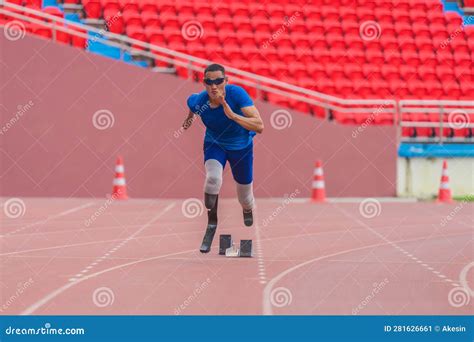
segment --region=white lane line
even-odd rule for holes
[[[82,205],[67,210],[51,216],[49,216],[45,219],[35,222],[26,225],[11,232],[6,233],[0,236],[1,237],[7,237],[31,227],[49,222],[50,220],[58,218],[78,211],[91,206],[95,203],[93,202],[89,202]]]
[[[265,263],[263,256],[263,252],[261,243],[260,228],[259,224],[258,223],[258,217],[255,209],[254,211],[255,217],[256,241],[256,246],[257,252],[256,252],[258,268],[259,280],[260,278],[259,283],[263,285],[264,284],[266,284],[267,280],[266,274]]]
[[[291,267],[283,271],[270,280],[264,289],[263,294],[262,303],[262,307],[263,315],[273,315],[273,311],[271,301],[271,292],[275,284],[284,277],[290,273],[296,270],[312,263],[317,262],[329,258],[353,252],[357,252],[363,250],[371,248],[386,246],[394,244],[392,242],[387,242],[383,243],[375,244],[357,248],[341,251],[334,253],[325,255],[312,259],[306,261]],[[414,242],[419,241],[426,240],[426,236],[422,238],[420,238],[405,240],[400,240],[396,243]],[[463,234],[451,234],[446,236],[462,236],[467,234],[465,233]],[[469,235],[472,233],[468,233]]]
[[[121,248],[127,243],[133,239],[145,229],[147,228],[172,208],[177,204],[173,202],[169,204],[162,210],[150,220],[144,224],[141,228],[131,235],[129,236],[119,244],[113,247],[107,252],[102,256],[95,260],[83,269],[80,273],[84,273],[89,272],[89,270],[93,268],[99,263],[116,251]],[[74,280],[69,280],[72,281]]]
[[[25,253],[40,251],[49,250],[60,248],[83,246],[104,243],[110,242],[121,241],[121,239],[113,239],[111,240],[105,240],[74,244],[60,245],[49,247],[34,249],[11,252],[0,254],[0,257],[10,255]],[[261,241],[269,241],[293,238],[307,237],[325,235],[329,235],[338,234],[344,231],[322,231],[324,232],[309,233],[292,235],[288,235],[262,239]],[[177,233],[171,233],[167,234],[163,234],[151,235],[142,238],[149,238],[171,236],[175,236]],[[180,234],[202,234],[202,232],[193,230],[195,231],[190,231],[180,232]],[[130,229],[137,227],[141,227],[140,225],[126,226]],[[31,234],[23,234],[20,236],[33,235]],[[363,229],[356,229],[353,231],[359,231]],[[143,237],[135,238],[136,239],[140,239]],[[408,251],[403,253],[408,254]],[[293,261],[292,259],[287,261]]]
[[[347,218],[351,219],[351,218],[360,224],[364,226],[373,233],[384,241],[388,242],[391,245],[401,251],[413,260],[417,262],[419,264],[423,264],[423,261],[420,260],[415,256],[406,251],[395,243],[391,241],[376,231],[364,222],[357,218],[349,214],[344,210],[340,209],[344,214]],[[448,279],[446,276],[430,267],[425,267],[428,269],[433,273],[441,278]]]
[[[81,277],[82,278],[75,281],[71,281],[59,288],[50,293],[21,312],[20,315],[30,315],[32,314],[46,304],[69,289],[79,284],[84,281],[118,269],[145,262],[152,261],[172,256],[184,254],[197,251],[195,248],[189,250],[168,254],[152,257],[119,265],[105,269],[101,271]]]
[[[0,254],[0,257],[5,256],[25,253],[41,251],[50,250],[61,248],[84,246],[110,242],[123,241],[120,239],[115,239],[111,240],[105,240],[82,243],[64,245],[60,245],[42,248],[25,250],[20,251],[10,252]],[[157,237],[176,236],[176,233],[170,233],[168,234],[163,234],[151,235],[144,237],[133,238],[136,240],[143,238],[153,238]],[[203,234],[197,231],[191,232],[182,232],[185,234]],[[131,228],[128,225],[127,228]],[[120,244],[119,246],[124,244]]]

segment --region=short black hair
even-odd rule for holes
[[[214,63],[207,66],[204,71],[204,76],[207,72],[220,71],[221,71],[225,77],[225,69],[222,65]]]

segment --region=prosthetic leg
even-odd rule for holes
[[[204,237],[202,243],[200,250],[201,253],[207,253],[210,251],[212,243],[217,227],[218,220],[217,216],[218,202],[218,195],[214,195],[205,193],[205,204],[208,211],[208,223]]]

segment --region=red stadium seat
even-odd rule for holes
[[[24,3],[24,5],[28,7],[32,7],[41,8],[42,6],[42,0],[25,0]]]
[[[82,3],[84,7],[84,10],[88,18],[94,19],[98,19],[101,17],[102,13],[102,8],[99,0],[82,0]]]
[[[70,44],[71,40],[71,35],[63,31],[56,30],[55,34],[56,36],[56,41],[66,44]],[[58,24],[58,26],[63,26],[62,24]],[[54,34],[53,35],[54,37]]]
[[[58,7],[50,6],[42,9],[42,11],[48,14],[56,16],[60,18],[64,18],[64,14]]]
[[[117,11],[113,9],[104,9],[104,18],[106,22],[107,27],[110,32],[118,34],[122,34],[124,30],[124,21],[122,16],[118,15],[117,16]]]
[[[86,38],[81,37],[73,35],[71,37],[71,44],[76,47],[81,48],[85,48],[86,46]],[[86,34],[84,33],[88,33],[84,30],[71,27],[71,29]]]
[[[52,37],[52,30],[49,28],[42,25],[35,24],[31,24],[30,27],[32,33],[36,35],[40,36],[47,39],[51,39]]]
[[[130,1],[122,0],[81,0],[87,18],[104,18],[109,31],[196,56],[223,62],[228,65],[342,98],[449,99],[473,100],[474,92],[471,85],[473,78],[474,25],[463,26],[459,13],[443,12],[441,1],[401,0],[395,3],[387,0],[318,0],[307,4],[302,1],[295,3],[283,0],[259,3],[246,1],[219,2],[215,0],[204,2],[179,2],[151,0]],[[320,108],[277,95],[265,93],[268,100],[284,106],[323,117],[326,113]],[[368,116],[333,111],[332,116],[337,122],[363,124]],[[181,29],[190,22],[195,22],[202,34],[195,40],[186,39]],[[433,136],[437,131],[418,127],[402,130],[410,136]],[[393,124],[393,115],[381,113],[371,120],[371,124]],[[469,129],[442,132],[448,137],[461,137],[473,133]],[[372,21],[375,35],[364,37],[361,26]],[[410,120],[440,120],[435,116],[431,117],[421,114],[405,116]],[[48,38],[51,32],[32,25],[29,31]],[[177,66],[177,75],[189,78],[187,68]],[[41,5],[40,0],[27,0],[27,6]],[[82,46],[86,41],[73,38],[72,44]],[[57,34],[58,40],[69,41],[70,36]],[[50,14],[61,16],[55,9],[44,9]],[[168,62],[156,61],[155,65],[170,66]],[[77,0],[65,0],[67,4]],[[123,14],[116,18],[118,10]],[[464,0],[466,5],[473,0]]]

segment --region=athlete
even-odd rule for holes
[[[228,83],[224,67],[218,64],[211,64],[204,70],[204,82],[205,90],[199,93],[192,94],[187,101],[189,113],[183,124],[183,129],[189,129],[196,115],[200,116],[202,121],[206,127],[203,150],[204,150],[204,163],[206,171],[206,177],[204,187],[204,200],[208,213],[208,226],[200,249],[201,253],[209,253],[217,226],[217,216],[218,198],[223,178],[223,171],[228,160],[237,188],[238,199],[243,209],[243,217],[245,226],[252,226],[253,222],[254,197],[253,192],[253,137],[258,133],[262,133],[264,126],[260,115],[251,98],[242,87]]]

